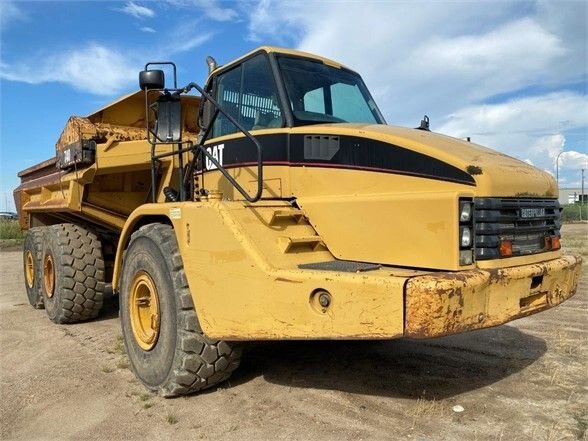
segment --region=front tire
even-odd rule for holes
[[[162,224],[149,224],[141,228],[133,234],[124,257],[120,293],[120,312],[123,337],[132,368],[139,380],[150,390],[158,391],[162,396],[167,397],[190,394],[218,384],[227,379],[239,365],[242,348],[234,343],[209,339],[203,334],[195,312],[174,231],[170,226]]]

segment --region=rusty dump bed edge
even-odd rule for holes
[[[35,165],[29,167],[17,173],[17,177],[21,178],[21,182],[25,182],[54,172],[56,171],[56,158],[52,157]]]

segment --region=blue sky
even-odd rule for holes
[[[55,143],[69,115],[85,115],[123,94],[136,90],[137,74],[147,60],[172,58],[179,66],[179,83],[204,82],[206,73],[205,56],[212,55],[222,64],[264,43],[302,49],[336,59],[361,73],[390,124],[416,127],[425,112],[431,117],[432,130],[460,137],[471,136],[473,140],[531,163],[555,175],[555,157],[563,150],[560,160],[560,186],[580,186],[580,168],[588,168],[588,54],[587,41],[588,3],[584,1],[443,2],[403,1],[308,2],[285,0],[264,0],[250,1],[182,0],[130,2],[102,1],[31,2],[2,0],[0,8],[0,210],[13,207],[11,191],[18,184],[17,171],[53,156]]]

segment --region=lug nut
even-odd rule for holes
[[[326,308],[329,306],[331,301],[330,296],[327,292],[324,292],[319,295],[319,305],[320,303],[321,307]]]
[[[327,313],[331,304],[332,300],[331,294],[327,291],[319,288],[313,291],[310,296],[310,306],[317,312],[323,314]]]

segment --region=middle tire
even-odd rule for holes
[[[174,232],[170,225],[150,224],[142,227],[132,235],[124,257],[119,296],[122,331],[127,352],[133,370],[140,381],[151,390],[157,391],[164,397],[190,394],[215,385],[227,379],[239,365],[241,354],[241,345],[220,340],[211,340],[204,335],[198,322]]]
[[[47,228],[43,238],[42,255],[42,291],[45,308],[50,319],[57,324],[72,323],[97,317],[103,305],[103,298],[105,285],[104,278],[104,262],[102,254],[101,244],[96,235],[74,224],[65,223],[51,226]]]

